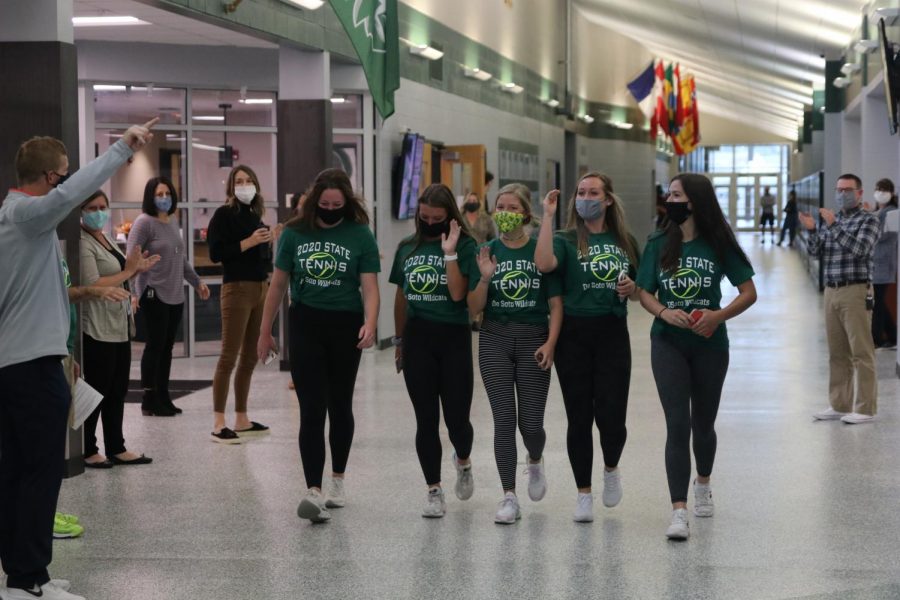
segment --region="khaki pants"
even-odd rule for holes
[[[221,295],[222,333],[222,347],[213,382],[214,412],[225,413],[231,375],[237,365],[234,381],[235,403],[235,412],[246,413],[248,396],[252,375],[258,359],[256,349],[268,285],[266,281],[257,282],[249,281],[223,283]]]
[[[865,309],[867,286],[863,284],[855,284],[840,288],[826,288],[824,297],[826,329],[830,358],[829,399],[832,409],[841,412],[855,412],[867,415],[875,415],[877,410],[877,382],[875,368],[874,346],[871,334],[871,312]],[[854,370],[856,374],[856,401],[854,409]]]

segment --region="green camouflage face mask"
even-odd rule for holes
[[[493,219],[497,226],[501,234],[509,233],[524,224],[525,218],[524,214],[505,211],[496,211],[493,215]]]

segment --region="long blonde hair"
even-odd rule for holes
[[[523,209],[523,213],[528,220],[527,223],[534,227],[539,227],[539,223],[533,214],[532,205],[531,192],[529,188],[523,184],[519,183],[510,183],[501,188],[497,193],[495,199],[494,208],[496,213],[496,206],[497,202],[502,195],[509,194],[515,196],[520,203]]]
[[[578,181],[568,207],[568,221],[566,226],[567,230],[576,232],[576,246],[580,257],[588,256],[588,240],[590,234],[581,216],[577,213],[576,206],[577,191],[578,187],[586,178],[599,178],[603,184],[605,196],[612,201],[605,211],[605,222],[608,229],[613,235],[620,247],[624,250],[632,265],[638,265],[638,255],[635,241],[628,228],[627,221],[622,201],[613,191],[613,183],[610,177],[597,171],[591,171],[582,176]]]

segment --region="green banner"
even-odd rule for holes
[[[330,0],[331,5],[349,37],[363,67],[374,103],[384,120],[394,113],[394,93],[399,87],[399,33],[397,0]]]

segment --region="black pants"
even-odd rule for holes
[[[148,288],[140,298],[140,312],[144,319],[147,339],[141,360],[141,380],[145,393],[144,401],[163,400],[169,397],[168,389],[170,376],[173,348],[183,311],[183,303],[172,305],[164,303],[156,297],[148,298]]]
[[[782,227],[780,235],[779,244],[783,243],[786,233],[790,234],[789,235],[789,244],[793,245],[795,237],[797,225],[796,218],[792,220],[786,218]]]
[[[499,323],[485,319],[481,326],[479,337],[479,367],[492,411],[494,427],[494,452],[503,491],[515,490],[517,461],[516,429],[518,425],[525,446],[532,461],[542,457],[546,439],[544,427],[544,416],[550,382],[550,371],[541,369],[534,355],[538,348],[547,342],[548,334],[547,326],[518,323]]]
[[[897,341],[897,332],[896,325],[885,301],[886,293],[890,284],[873,284],[874,296],[874,304],[872,318],[872,335],[876,348],[885,344],[896,345]]]
[[[714,426],[729,361],[728,349],[695,342],[691,343],[663,336],[651,336],[651,364],[667,425],[665,460],[670,496],[673,503],[686,501],[691,475],[690,440],[693,432],[693,448],[698,476],[710,477],[713,467],[717,444],[717,438]]]
[[[473,388],[473,370],[470,325],[440,323],[412,317],[407,323],[403,335],[404,380],[414,409],[417,424],[416,449],[427,485],[435,485],[441,482],[441,470],[442,448],[439,434],[440,414],[442,409],[450,440],[459,459],[467,459],[471,452],[474,434],[470,419]]]
[[[7,587],[28,588],[49,582],[47,568],[52,559],[52,540],[54,519],[61,483],[64,475],[66,430],[71,397],[60,356],[41,358],[0,368],[0,500],[0,562],[8,576]]]
[[[300,304],[292,304],[289,314],[289,346],[292,377],[299,402],[300,417],[299,446],[307,487],[321,487],[325,462],[325,445],[324,434],[326,414],[329,422],[329,440],[333,473],[345,473],[353,437],[355,424],[352,409],[353,394],[361,353],[357,347],[359,330],[363,323],[363,314],[353,312],[320,310]]]
[[[104,396],[101,403],[84,423],[84,456],[88,457],[99,453],[95,429],[102,414],[103,433],[106,456],[122,454],[126,451],[122,428],[124,412],[124,401],[127,393],[130,373],[131,351],[131,342],[102,342],[84,333],[82,364],[85,381]]]
[[[600,442],[605,465],[611,468],[618,465],[627,437],[626,418],[631,369],[631,350],[626,318],[609,315],[597,317],[576,317],[565,315],[556,349],[555,363],[568,419],[567,448],[577,488],[591,487],[593,456],[593,425],[595,421],[600,432]]]

